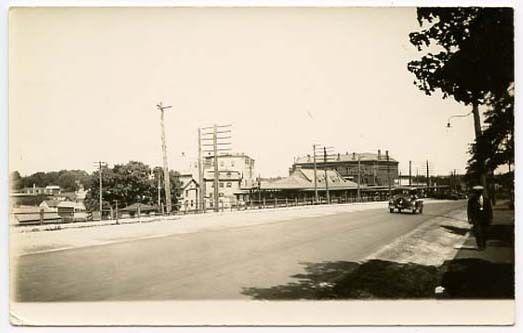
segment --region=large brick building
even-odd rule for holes
[[[359,160],[360,178],[361,185],[378,186],[387,186],[390,178],[390,184],[394,185],[394,180],[398,178],[398,162],[390,156],[383,155],[379,149],[377,153],[348,153],[330,155],[326,162],[323,161],[323,156],[316,156],[316,165],[317,169],[332,169],[337,171],[344,179],[356,182],[358,181],[358,162]],[[290,170],[293,173],[299,166],[303,169],[314,169],[314,158],[311,154],[296,159]]]

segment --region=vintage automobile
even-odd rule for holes
[[[388,205],[390,213],[392,213],[396,210],[400,213],[403,211],[409,211],[413,214],[417,213],[422,214],[423,212],[423,200],[419,199],[419,194],[417,189],[409,188],[397,188],[392,191],[392,195],[389,201]]]

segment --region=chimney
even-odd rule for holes
[[[311,157],[309,153],[307,156],[307,162],[310,162],[310,157]]]
[[[340,153],[338,153],[337,156],[337,160],[340,160]]]
[[[355,160],[356,158],[356,154],[354,151],[352,154],[352,159]]]
[[[378,155],[377,159],[380,160],[381,160],[381,151],[382,150],[378,149],[378,153],[377,157]]]

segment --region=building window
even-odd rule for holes
[[[219,187],[222,188],[224,187],[224,183],[222,182],[220,182]]]
[[[190,206],[193,207],[194,205],[194,200],[191,200],[190,202]]]
[[[234,161],[231,161],[231,166],[234,167],[235,165]]]
[[[219,197],[223,197],[224,195],[224,193],[220,192],[219,195]]]
[[[228,187],[226,188],[231,188],[232,184],[231,182],[227,182],[226,186]]]
[[[229,178],[231,176],[231,172],[227,172],[226,174]]]
[[[188,196],[189,192],[187,189],[185,192],[185,196]]]

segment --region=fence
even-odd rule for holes
[[[226,206],[222,200],[219,206],[219,211],[251,210],[260,209],[279,208],[303,206],[321,205],[330,204],[341,204],[361,202],[375,202],[388,200],[388,196],[374,195],[368,194],[370,195],[362,195],[359,199],[355,196],[339,196],[331,197],[328,204],[326,197],[320,197],[318,201],[315,201],[314,198],[299,198],[295,197],[291,198],[263,198],[260,200],[252,200],[241,202],[239,202]],[[196,209],[185,209],[181,206],[178,206],[177,214],[192,214],[205,213]],[[214,207],[206,207],[204,212],[214,212]]]
[[[33,211],[17,212],[13,214],[15,225],[39,225],[48,224],[63,223],[68,221],[65,219],[56,212],[53,212],[41,210],[39,211]]]
[[[169,216],[206,213],[215,211],[212,207],[206,207],[204,212],[194,209],[189,209],[180,205],[176,205],[176,210],[169,214],[152,211],[142,212],[137,210],[133,212],[126,211],[124,212],[113,209],[104,209],[101,215],[99,211],[88,212],[84,212],[80,218],[73,214],[63,214],[53,211],[43,211],[17,212],[13,213],[15,220],[15,225],[37,225],[63,223],[106,221],[114,221],[117,225],[120,219],[133,220],[139,221],[143,218],[158,216]],[[375,195],[362,195],[359,199],[355,196],[337,196],[331,197],[329,204],[325,197],[320,197],[317,202],[312,198],[263,198],[260,200],[252,200],[241,202],[226,206],[222,200],[220,203],[219,212],[230,211],[253,210],[265,209],[333,204],[343,204],[359,202],[369,202],[384,201],[383,196]]]

